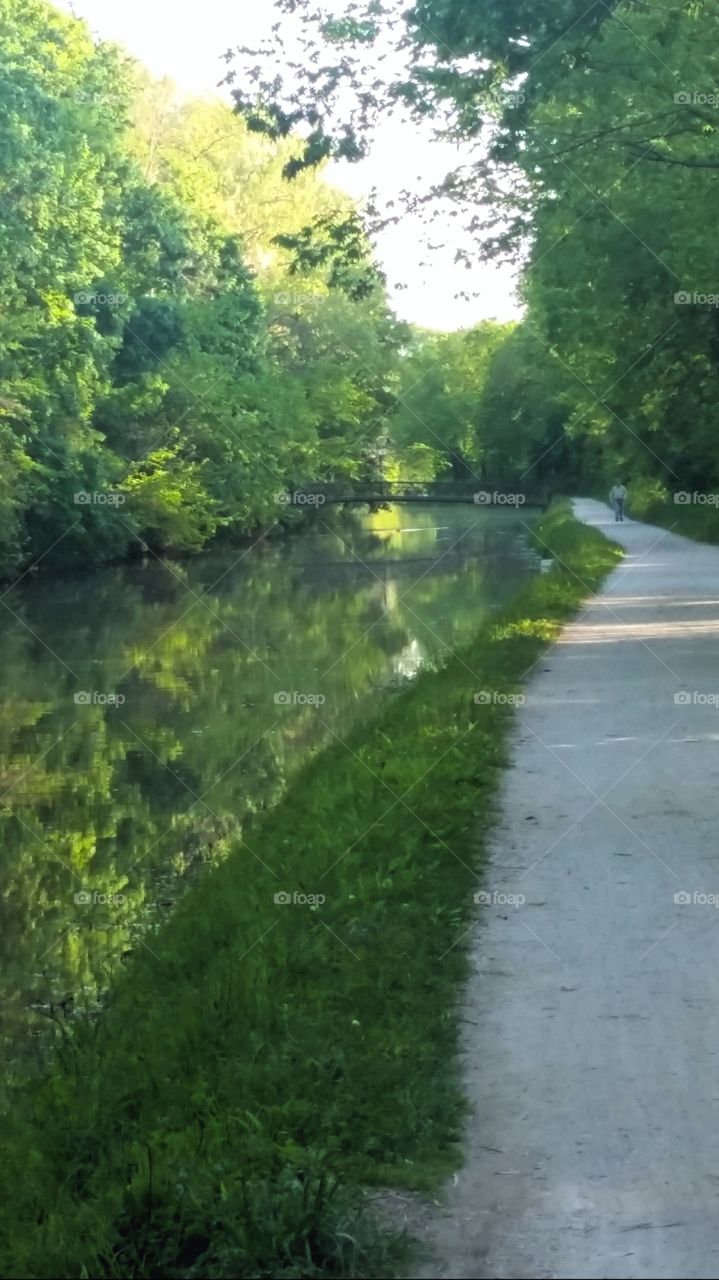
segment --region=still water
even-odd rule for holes
[[[52,1019],[91,1015],[116,968],[197,874],[232,851],[248,813],[275,806],[301,762],[326,743],[341,751],[343,735],[422,668],[462,643],[539,568],[525,536],[532,514],[442,505],[397,507],[338,523],[320,518],[312,530],[286,540],[179,561],[155,559],[66,579],[20,583],[3,597],[0,685],[0,1036],[6,1067],[43,1043]]]

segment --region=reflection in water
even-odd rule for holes
[[[246,814],[276,805],[297,766],[330,739],[335,743],[399,684],[448,650],[468,641],[491,609],[498,607],[536,567],[516,515],[457,506],[394,508],[333,527],[322,519],[313,531],[288,541],[163,564],[153,560],[52,583],[20,584],[7,595],[3,615],[0,732],[0,834],[2,839],[0,999],[6,1060],[41,1040],[49,1021],[87,1015],[97,1009],[113,969],[172,905],[194,872],[239,847],[251,873],[253,853],[238,843]]]

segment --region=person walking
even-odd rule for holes
[[[624,521],[624,516],[625,506],[628,494],[626,486],[623,483],[619,482],[612,486],[609,495],[609,500],[615,514],[615,521]]]

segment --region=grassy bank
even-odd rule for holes
[[[466,973],[467,934],[481,877],[482,837],[490,823],[510,716],[494,693],[511,693],[567,617],[617,560],[618,549],[559,509],[545,517],[538,535],[563,563],[531,584],[468,648],[391,700],[373,726],[332,745],[305,770],[276,810],[256,819],[228,861],[188,893],[169,922],[131,956],[98,1021],[72,1023],[46,1076],[21,1085],[0,1136],[0,1266],[3,1275],[26,1277],[388,1276],[397,1263],[394,1242],[377,1238],[357,1208],[363,1183],[428,1187],[457,1163],[462,1097],[458,1078],[456,993]]]
[[[678,482],[674,490],[669,491],[660,482],[640,480],[628,483],[629,493],[628,515],[632,518],[656,525],[667,530],[698,541],[715,544],[719,543],[719,509],[714,499],[718,496],[704,491],[684,489]]]

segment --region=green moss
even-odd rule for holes
[[[395,1274],[401,1257],[397,1241],[376,1235],[361,1210],[361,1186],[388,1182],[415,1187],[431,1186],[458,1162],[463,1103],[458,1067],[457,991],[467,972],[467,948],[510,716],[506,702],[473,700],[476,692],[511,693],[563,622],[616,561],[620,550],[558,508],[545,518],[536,536],[559,557],[556,569],[537,579],[465,650],[397,695],[374,723],[316,757],[274,812],[256,819],[232,857],[187,895],[170,921],[145,941],[111,991],[100,1021],[73,1027],[46,1075],[19,1086],[0,1138],[2,1273],[9,1276],[370,1276]],[[324,902],[277,903],[279,893],[322,895]]]

